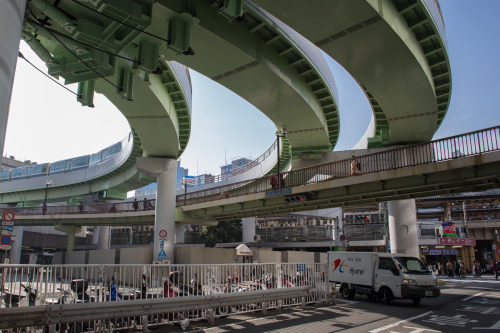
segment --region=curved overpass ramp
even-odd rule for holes
[[[187,6],[184,1],[147,1],[131,0],[118,3],[101,2],[32,0],[28,2],[22,37],[47,65],[49,74],[64,77],[67,83],[79,82],[78,99],[83,105],[93,106],[93,91],[104,94],[124,114],[134,131],[137,144],[134,156],[175,159],[181,155],[187,144],[190,130],[191,90],[188,74],[172,60],[176,60],[214,79],[249,101],[271,118],[278,128],[287,128],[289,132],[282,151],[282,168],[290,157],[299,157],[306,153],[310,158],[320,157],[323,152],[330,151],[337,141],[339,133],[339,120],[336,102],[336,88],[330,71],[319,50],[299,35],[256,7],[249,4],[245,16],[246,23],[235,23],[228,19],[229,11],[222,13],[220,8],[198,1],[194,7]],[[38,182],[38,191],[31,188],[29,198],[17,190],[15,201],[28,201],[43,197],[44,182]],[[137,179],[142,177],[127,169],[128,177],[121,180],[130,184],[120,188],[129,190],[143,185]],[[109,181],[102,186],[75,186],[90,191],[100,188],[109,188]]]
[[[451,76],[450,65],[447,53],[444,26],[439,6],[436,0],[335,0],[290,1],[282,0],[272,1],[257,0],[253,1],[314,43],[343,66],[357,81],[365,92],[372,106],[375,118],[375,136],[369,142],[371,146],[401,144],[421,142],[430,140],[443,120],[449,105],[451,94]]]

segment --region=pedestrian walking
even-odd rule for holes
[[[453,274],[454,268],[453,264],[450,259],[447,263],[446,267],[448,275],[448,277],[453,277]]]

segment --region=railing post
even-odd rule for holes
[[[211,308],[207,311],[209,312],[208,321],[210,326],[214,326],[215,324],[215,313],[214,308]]]
[[[263,315],[267,315],[268,311],[267,310],[268,306],[268,302],[267,301],[263,301],[265,302],[262,302],[262,313]]]

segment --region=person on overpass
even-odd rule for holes
[[[356,159],[354,155],[353,154],[352,158],[350,166],[351,166],[351,175],[357,175],[361,174],[361,166],[360,162]]]

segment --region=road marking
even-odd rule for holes
[[[479,293],[465,298],[463,299],[462,300],[462,301],[466,301],[475,297],[482,295],[484,293]]]
[[[429,311],[429,312],[424,313],[417,316],[412,317],[396,322],[392,324],[381,327],[377,329],[371,330],[370,329],[369,333],[375,333],[380,332],[389,328],[395,327],[405,322],[411,321],[428,315],[432,313],[433,313],[433,311]]]
[[[492,330],[497,330],[497,332],[500,328],[500,320],[495,323],[495,324],[490,327],[474,327],[471,329],[476,329],[487,330],[491,329]]]
[[[350,304],[354,304],[359,303],[359,301],[355,301],[343,299],[338,299],[337,302],[338,304],[338,302]]]

